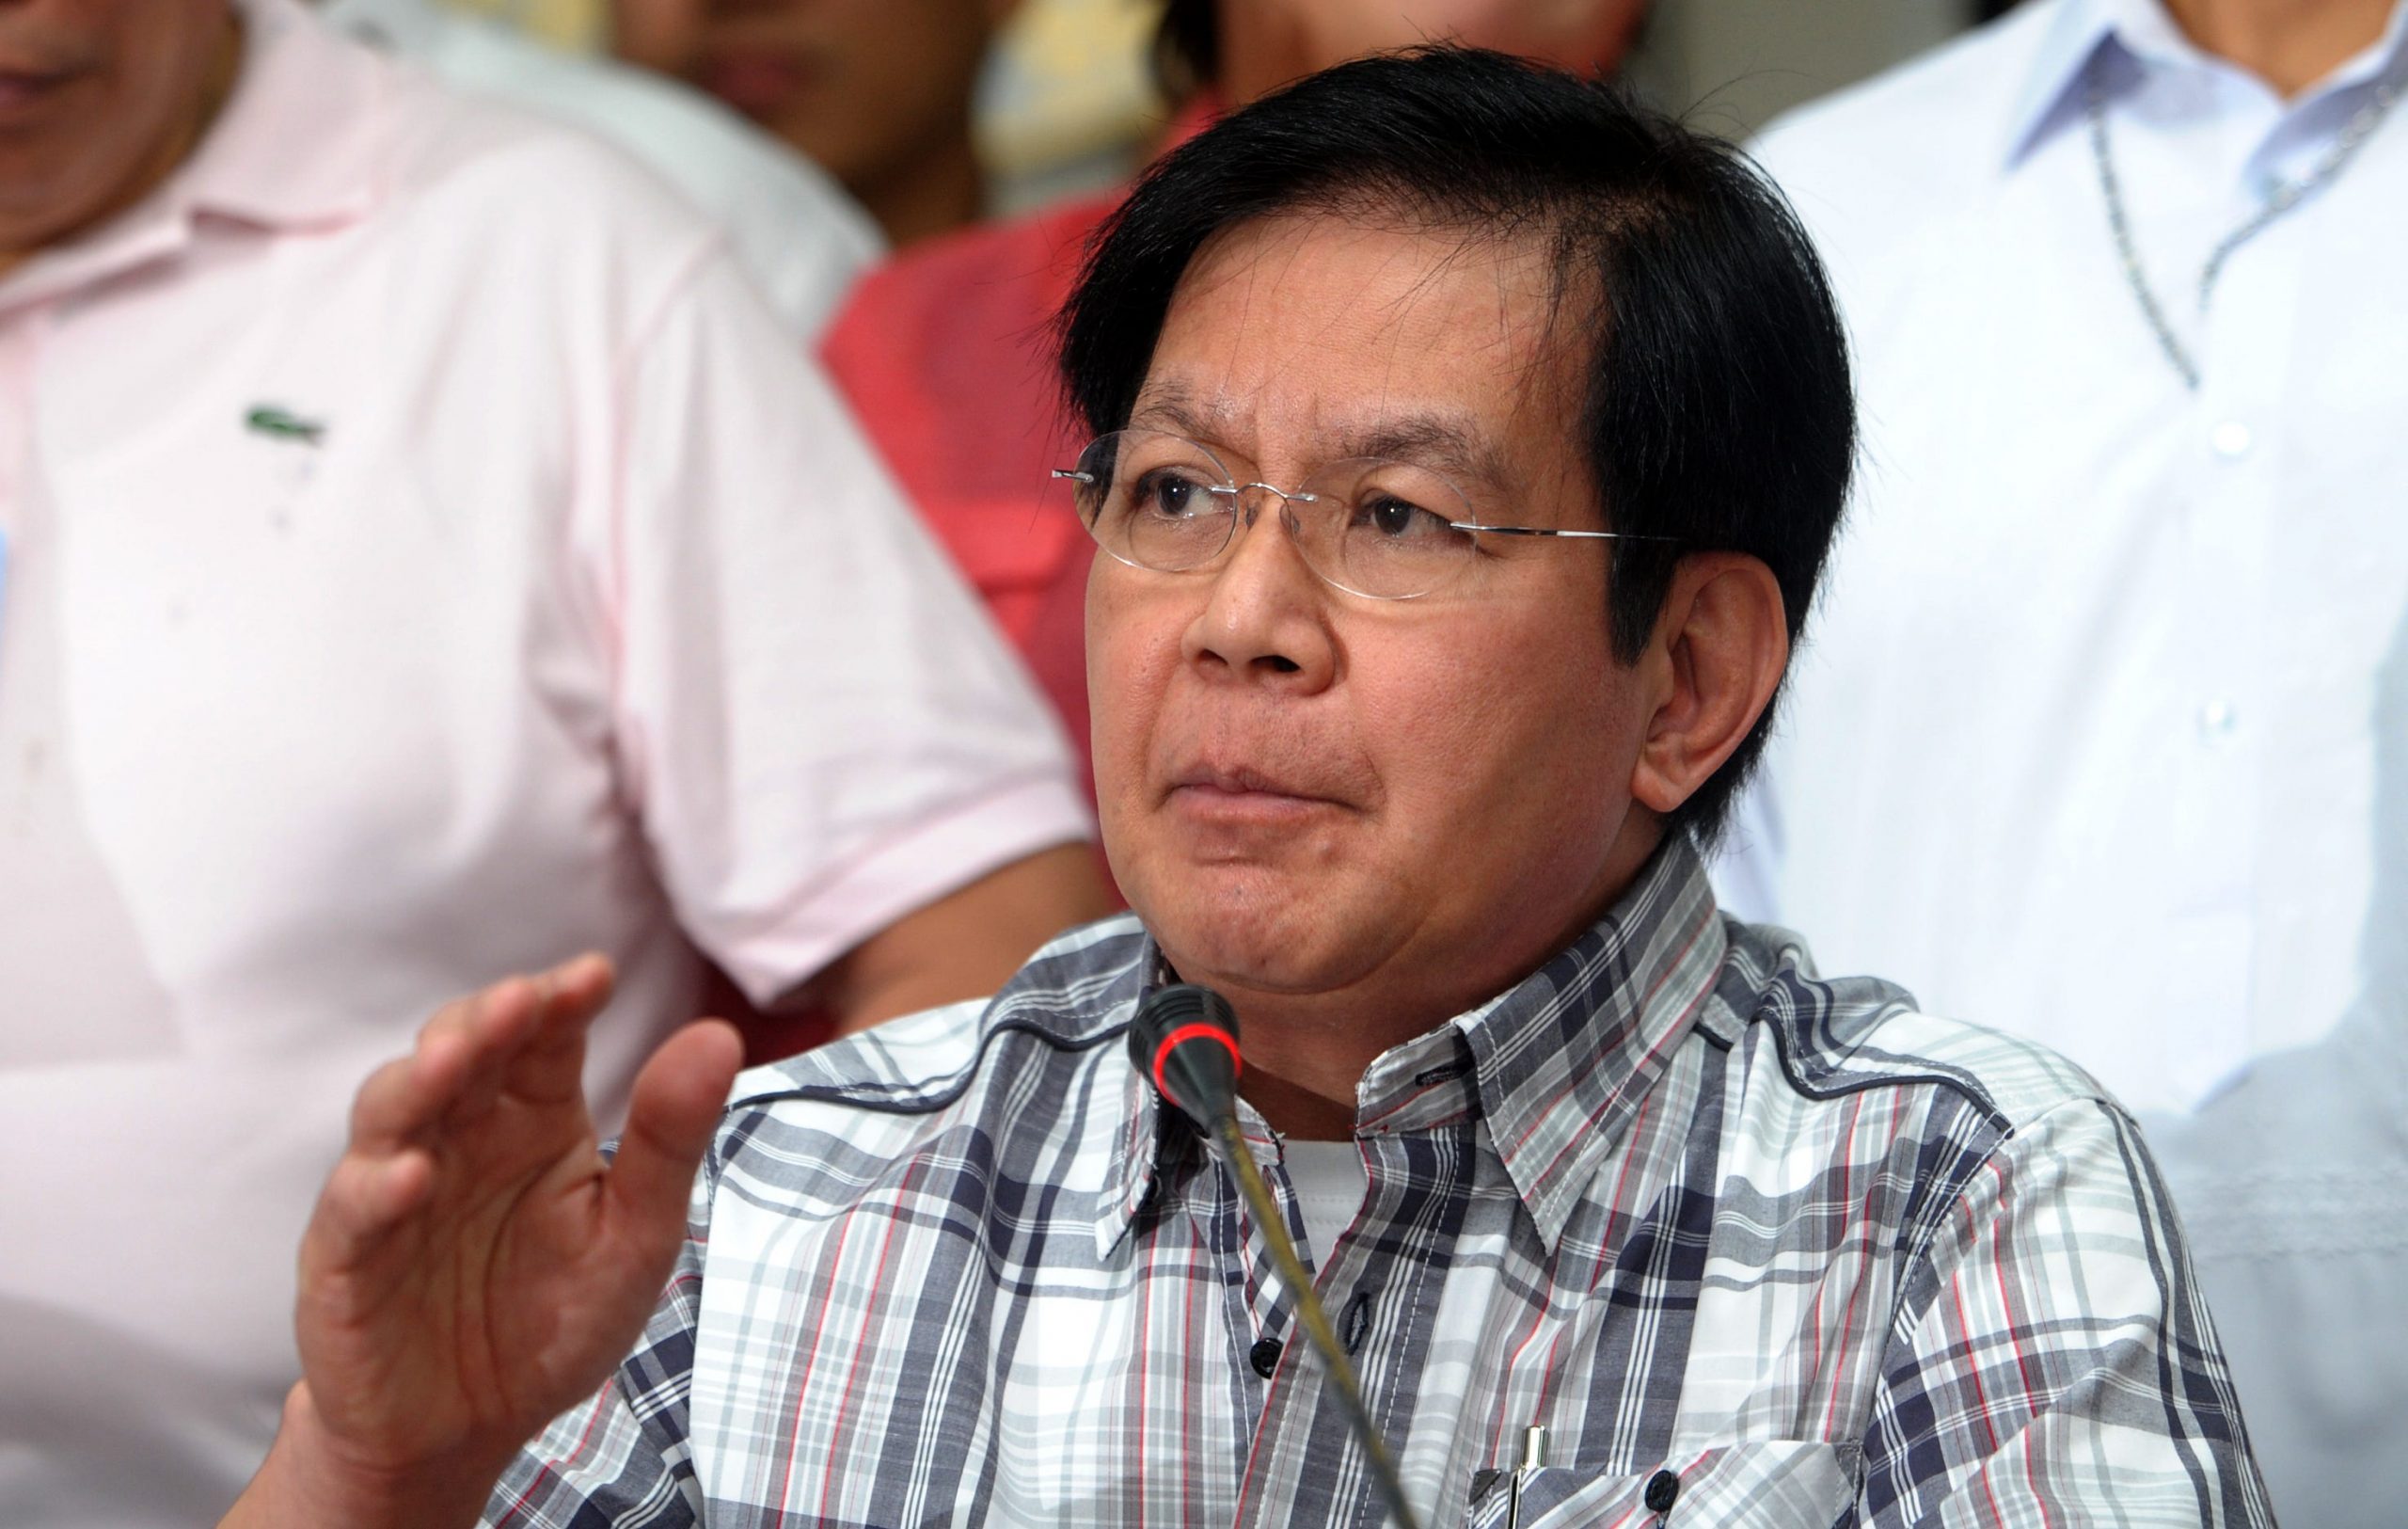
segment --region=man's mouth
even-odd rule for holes
[[[759,48],[720,50],[706,55],[694,74],[695,85],[739,111],[752,116],[774,112],[812,83],[815,72],[803,59],[786,51]]]
[[[1307,782],[1247,766],[1198,764],[1173,773],[1167,804],[1181,815],[1204,824],[1234,828],[1291,826],[1307,817],[1343,804],[1319,788]]]
[[[0,65],[0,114],[20,111],[40,106],[75,78],[71,71],[22,68]]]
[[[1172,780],[1175,788],[1194,788],[1228,794],[1258,793],[1299,797],[1313,797],[1315,793],[1249,766],[1198,764],[1179,772]]]

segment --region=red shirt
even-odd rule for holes
[[[1063,401],[1055,366],[1055,319],[1076,279],[1088,238],[1121,200],[1119,192],[979,225],[918,245],[873,271],[857,286],[822,341],[823,360],[884,459],[1026,662],[1070,734],[1090,797],[1093,793],[1084,645],[1085,584],[1094,548],[1051,470],[1070,465],[1086,439]],[[1218,115],[1210,100],[1190,104],[1174,124],[1167,142],[1183,142]]]
[[[856,288],[822,341],[824,361],[890,468],[1025,661],[1070,733],[1092,797],[1084,651],[1084,587],[1094,546],[1048,471],[1069,465],[1085,440],[1069,422],[1055,375],[1054,322],[1075,279],[1087,236],[1120,200],[1117,192],[1015,219],[978,225],[916,247],[870,273]]]

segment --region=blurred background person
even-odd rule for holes
[[[293,1375],[289,1244],[341,1138],[350,1080],[410,1032],[430,996],[585,947],[611,954],[622,982],[592,1052],[591,1086],[615,1103],[638,1057],[695,1010],[710,958],[765,1007],[809,998],[852,1025],[989,990],[1040,941],[1101,906],[1060,732],[795,342],[726,254],[722,233],[634,167],[579,135],[457,96],[336,35],[289,0],[24,0],[0,7],[0,1514],[13,1529],[131,1529],[207,1521],[257,1464]]]
[[[821,354],[889,466],[1028,664],[1071,734],[1084,765],[1088,733],[1084,634],[1085,586],[1093,548],[1065,495],[1049,494],[1049,470],[1069,465],[1079,448],[1050,374],[1051,322],[1071,288],[1087,237],[1118,203],[1117,191],[972,228],[903,252],[866,278],[830,329]],[[1646,0],[1451,0],[1420,5],[1386,0],[1174,0],[1164,12],[1157,47],[1166,90],[1182,107],[1167,136],[1175,144],[1219,111],[1351,56],[1413,41],[1445,40],[1510,50],[1584,71],[1613,71],[1625,53],[1646,10]]]
[[[899,248],[973,222],[987,213],[987,180],[974,138],[974,92],[992,41],[1019,0],[614,0],[612,46],[623,59],[689,80],[815,161],[845,185]]]
[[[2086,1065],[2140,1116],[2178,1199],[2278,1510],[2294,1524],[2397,1525],[2408,1478],[2408,10],[2388,0],[2040,0],[1962,43],[1774,127],[1760,148],[1826,251],[1858,346],[1867,467],[1758,813],[1726,888],[1749,914],[1748,875],[1782,922],[1814,929],[1827,969],[1891,971],[1927,1006],[2040,1039]]]
[[[1149,64],[1164,0],[1020,0],[997,32],[974,104],[974,132],[988,176],[990,215],[1012,215],[1065,195],[1104,190],[1127,178],[1160,142],[1166,113]],[[1654,104],[1696,115],[1720,135],[1743,138],[1781,111],[1858,80],[1939,43],[2000,8],[2002,0],[1819,0],[1808,7],[1758,0],[1662,0],[1649,9],[1621,70]],[[421,0],[489,17],[563,52],[618,53],[628,60],[675,72],[689,52],[696,22],[716,0]],[[1431,0],[1399,0],[1387,9],[1435,15]],[[1361,9],[1363,0],[1338,0],[1339,11]]]
[[[1426,42],[1451,40],[1514,53],[1579,70],[1612,73],[1627,55],[1648,8],[1649,0],[1166,0],[1162,26],[1173,80],[1221,92],[1234,106],[1350,57]]]
[[[545,44],[494,20],[432,0],[321,0],[322,12],[339,30],[411,60],[454,89],[512,104],[594,133],[643,164],[727,231],[732,249],[779,315],[805,342],[816,339],[856,278],[884,251],[884,241],[869,218],[817,165],[699,93],[653,72]]]

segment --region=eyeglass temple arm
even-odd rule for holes
[[[1486,524],[1478,522],[1448,522],[1449,528],[1463,532],[1492,534],[1583,539],[1625,539],[1677,543],[1681,538],[1657,534]]]

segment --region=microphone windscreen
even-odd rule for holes
[[[1210,1134],[1220,1121],[1234,1113],[1240,1061],[1235,1010],[1222,995],[1196,984],[1178,984],[1158,989],[1140,1003],[1129,1032],[1133,1061],[1166,1100]]]

